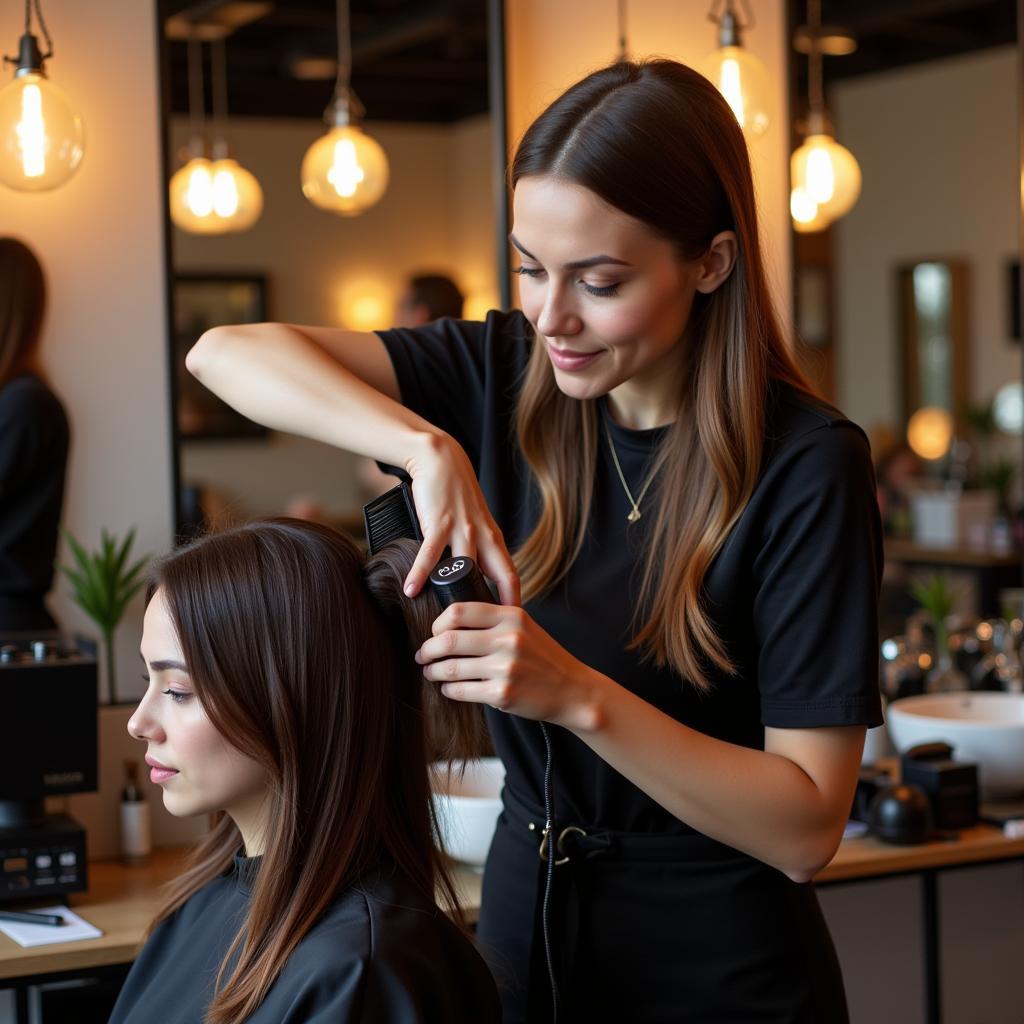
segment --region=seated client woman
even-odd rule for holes
[[[152,572],[142,642],[149,686],[127,728],[147,746],[146,760],[174,816],[224,812],[173,887],[124,985],[110,1023],[297,1024],[301,1022],[497,1022],[500,1014],[494,983],[465,933],[435,903],[436,891],[458,919],[456,898],[434,841],[426,756],[425,701],[437,699],[452,757],[472,749],[479,721],[427,688],[412,655],[441,609],[429,595],[411,601],[401,594],[417,545],[391,544],[365,564],[354,543],[327,527],[276,518],[200,539],[164,558]]]

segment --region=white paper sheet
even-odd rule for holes
[[[59,926],[52,925],[32,924],[0,920],[0,931],[23,947],[34,947],[43,945],[75,941],[100,937],[103,933],[67,907],[58,905],[53,907],[33,908],[33,912],[60,915],[65,923]]]

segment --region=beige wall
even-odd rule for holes
[[[546,0],[514,0],[506,4],[510,152],[531,121],[570,84],[618,56],[617,4],[610,0],[563,0],[557,4]],[[782,0],[765,0],[756,4],[756,23],[743,40],[747,48],[765,63],[775,88],[775,118],[766,135],[750,146],[758,198],[764,247],[779,312],[785,324],[791,323],[791,289],[787,118],[785,8]],[[694,65],[716,47],[716,29],[708,19],[709,4],[704,0],[667,3],[662,0],[633,0],[628,6],[627,29],[631,56],[664,56]]]
[[[490,120],[480,116],[450,126],[367,123],[366,130],[385,147],[391,168],[388,190],[378,204],[356,218],[340,217],[312,207],[299,190],[299,169],[305,149],[324,131],[321,121],[247,120],[234,123],[230,137],[238,158],[262,183],[265,201],[263,216],[251,230],[235,235],[203,236],[173,231],[174,264],[178,271],[261,273],[268,277],[269,317],[279,321],[371,329],[389,326],[408,277],[418,271],[450,274],[470,300],[467,315],[483,302],[485,310],[497,304],[494,201],[491,185]],[[355,484],[355,459],[349,454],[311,440],[273,433],[266,440],[194,441],[183,444],[183,479],[216,486],[242,516],[282,513],[289,498],[303,496],[319,502],[331,516],[357,511],[364,500]],[[375,323],[354,322],[350,317],[353,300],[373,296],[381,309]],[[187,140],[187,122],[175,119],[172,135],[176,152]]]
[[[863,171],[863,192],[855,208],[835,226],[839,405],[859,423],[901,425],[896,267],[923,259],[944,258],[967,262],[969,273],[969,392],[973,402],[989,401],[1001,384],[1021,376],[1021,346],[1008,341],[1007,263],[1018,253],[1019,183],[1017,128],[1017,57],[1015,48],[1003,48],[838,83],[831,94],[841,142],[854,153]]]
[[[83,163],[69,183],[51,193],[27,194],[0,187],[0,231],[19,236],[35,249],[44,264],[51,293],[43,347],[43,362],[68,409],[73,433],[63,522],[88,547],[98,545],[101,526],[120,533],[137,526],[136,551],[162,552],[170,545],[172,528],[171,475],[164,300],[164,274],[154,4],[101,0],[87,5],[69,0],[48,0],[44,13],[58,54],[47,66],[52,80],[76,103],[85,124],[86,148]],[[118,639],[117,670],[122,687],[136,686],[140,672],[141,597],[128,608]],[[50,604],[64,626],[92,632],[91,623],[71,601],[62,582]],[[22,6],[9,3],[0,8],[0,39],[9,53],[22,30]]]

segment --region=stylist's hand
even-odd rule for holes
[[[473,559],[487,577],[495,581],[503,605],[518,605],[520,601],[519,578],[501,533],[491,515],[478,483],[470,460],[460,445],[448,434],[423,435],[423,445],[405,465],[412,479],[411,488],[424,540],[405,582],[406,595],[415,596],[425,584],[432,569],[443,556],[444,547],[450,546],[453,555],[464,555]]]
[[[416,661],[424,666],[424,678],[442,683],[440,692],[452,699],[485,704],[530,719],[548,721],[576,731],[591,731],[599,725],[599,693],[605,678],[569,654],[521,608],[471,602],[451,604],[433,623],[432,635],[417,651]]]

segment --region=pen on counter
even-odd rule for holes
[[[64,924],[64,920],[60,915],[21,911],[0,910],[0,920],[40,925],[59,926]]]

